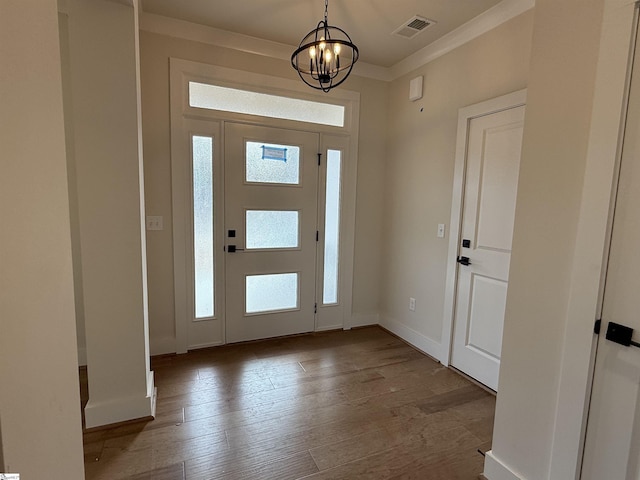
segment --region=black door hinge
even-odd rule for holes
[[[319,240],[319,232],[317,229],[316,234],[316,242],[320,241]]]
[[[318,153],[317,156],[318,154],[318,166],[322,165],[321,164],[321,161],[322,153]]]
[[[594,334],[598,335],[600,334],[601,326],[601,319],[599,319],[595,321],[594,328]]]
[[[314,314],[317,314],[317,303],[315,303],[314,306]]]

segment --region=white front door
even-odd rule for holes
[[[468,131],[461,239],[458,251],[459,259],[456,292],[456,300],[451,365],[497,391],[512,238],[525,106],[521,106],[471,119]]]
[[[582,480],[640,480],[640,349],[637,345],[625,346],[605,339],[612,322],[634,329],[631,341],[640,343],[640,314],[636,297],[640,292],[640,259],[633,253],[640,242],[640,134],[640,79],[634,75],[629,99],[630,103],[624,140],[608,267],[604,294],[601,331],[598,341],[591,403],[589,413],[582,474]],[[640,65],[640,58],[636,55],[635,65]],[[624,337],[626,332],[617,329]]]
[[[314,331],[315,322],[318,163],[319,134],[265,127],[228,123],[225,127],[225,192],[226,342],[235,342]]]

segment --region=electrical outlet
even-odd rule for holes
[[[163,217],[161,216],[147,216],[146,219],[146,230],[150,231],[151,230],[156,230],[160,231],[163,230]]]
[[[409,310],[415,312],[416,308],[416,302],[415,298],[411,297],[409,299]]]
[[[437,235],[438,238],[444,238],[445,234],[445,224],[438,224]]]

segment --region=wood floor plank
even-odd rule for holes
[[[311,334],[204,349],[181,355],[167,355],[151,359],[158,389],[156,420],[129,424],[84,433],[86,480],[205,480],[224,479],[287,480],[310,479],[316,480],[361,478],[380,479],[475,480],[482,471],[482,456],[476,452],[490,449],[496,398],[378,327]],[[89,394],[86,371],[81,372],[81,397],[85,405]]]
[[[310,480],[340,480],[350,478],[365,478],[374,480],[391,478],[420,467],[426,461],[456,450],[473,448],[480,441],[463,427],[458,427],[441,434],[426,438],[406,436],[402,445],[392,447],[375,454],[360,458],[337,467],[321,471],[303,478]]]
[[[151,471],[129,477],[127,480],[185,480],[184,462],[172,465],[167,467],[158,468]]]
[[[309,453],[305,451],[286,458],[281,458],[276,461],[263,463],[253,468],[247,470],[224,472],[218,475],[204,477],[208,480],[249,480],[253,479],[268,480],[295,480],[317,472],[318,469],[313,459]],[[195,477],[190,476],[188,480],[195,480]]]
[[[403,445],[408,436],[415,437],[435,436],[462,426],[456,416],[448,412],[441,412],[430,415],[426,415],[418,409],[413,407],[404,407],[397,411],[395,417],[390,422],[378,422],[376,430],[359,435],[337,442],[332,442],[323,446],[315,448],[310,451],[320,470],[324,470],[345,464],[356,458],[363,458],[385,450]]]

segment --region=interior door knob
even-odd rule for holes
[[[458,256],[457,258],[457,262],[463,265],[467,266],[471,265],[471,263],[469,257],[463,256]]]

